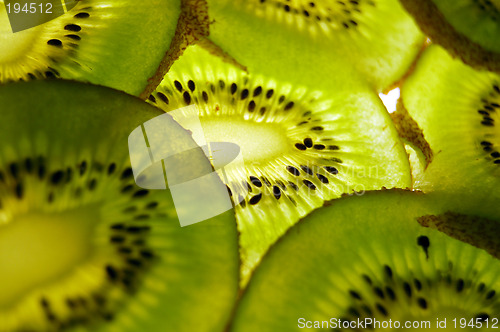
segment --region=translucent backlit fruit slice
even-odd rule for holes
[[[140,100],[106,88],[64,81],[37,81],[11,84],[0,87],[0,102],[2,106],[0,170],[0,286],[0,331],[58,331],[73,328],[79,331],[206,331],[222,330],[237,294],[239,265],[236,223],[232,211],[188,227],[180,227],[170,192],[166,190],[149,190],[138,187],[134,182],[128,150],[128,136],[138,126],[163,113]],[[171,119],[165,128],[169,141],[182,147],[192,142],[190,135]],[[209,165],[202,151],[186,156],[186,165]]]
[[[209,40],[217,45],[251,71],[267,70],[274,76],[281,74],[293,76],[297,70],[302,81],[308,72],[317,84],[321,77],[321,72],[333,68],[329,78],[344,85],[348,85],[355,75],[347,69],[353,68],[372,84],[376,90],[385,90],[401,78],[408,69],[422,46],[424,38],[410,16],[406,14],[397,0],[359,0],[345,1],[327,0],[323,1],[295,0],[255,0],[249,1],[239,0],[209,1],[209,17],[215,21],[210,27]]]
[[[440,324],[441,330],[457,330],[464,319],[475,327],[486,329],[486,321],[495,322],[500,313],[500,262],[483,251],[433,230],[421,227],[418,222],[422,216],[440,211],[437,205],[428,206],[426,196],[413,192],[384,191],[368,193],[361,197],[345,197],[315,211],[292,228],[267,254],[253,276],[240,302],[229,330],[234,332],[255,331],[287,332],[309,330],[349,331],[373,329],[377,331],[403,329],[415,331],[438,330],[437,322],[446,320],[446,325]]]
[[[193,124],[199,117],[204,133],[193,134],[209,142],[226,142],[235,143],[241,148],[243,163],[219,172],[230,191],[234,201],[241,237],[244,282],[262,255],[272,243],[300,218],[327,200],[358,191],[397,187],[405,188],[411,185],[409,165],[406,154],[389,117],[378,98],[366,85],[360,84],[351,90],[322,89],[275,79],[255,72],[248,74],[197,47],[191,47],[174,65],[156,91],[150,98],[150,102],[168,112],[193,104],[199,109],[193,120],[182,115],[173,117],[187,128],[194,132]]]
[[[456,202],[460,202],[464,211],[475,209],[483,216],[499,216],[500,182],[500,131],[498,126],[500,122],[500,76],[487,72],[477,71],[450,56],[440,46],[431,46],[423,55],[415,70],[402,87],[402,100],[409,114],[419,125],[434,154],[434,158],[428,167],[417,187],[427,192],[435,191],[452,196],[457,195]]]
[[[193,33],[194,29],[185,29],[189,18],[186,14],[190,9],[190,5],[184,5],[181,13],[181,0],[167,1],[146,0],[139,3],[131,0],[81,0],[66,13],[40,25],[33,24],[32,28],[13,33],[8,13],[15,10],[14,3],[6,3],[0,0],[0,84],[12,81],[59,77],[69,79],[74,79],[112,87],[136,95],[152,89],[160,82],[154,77],[161,77],[186,45],[185,35]],[[46,7],[35,6],[36,14],[20,12],[13,20],[37,18],[41,7],[45,11]],[[183,3],[188,4],[194,1],[184,0]]]

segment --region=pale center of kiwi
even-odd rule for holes
[[[0,227],[0,295],[0,307],[4,307],[21,298],[32,290],[44,285],[49,282],[62,277],[84,261],[89,255],[91,251],[91,234],[93,227],[99,219],[98,210],[94,205],[55,213],[39,213],[32,212],[17,217],[9,223]]]
[[[241,119],[236,119],[233,117],[227,117],[227,121],[223,119],[203,118],[201,120],[205,136],[207,142],[229,142],[239,145],[244,159],[254,162],[273,160],[289,152],[290,141],[285,132],[279,125],[264,122],[258,123]]]
[[[5,8],[2,3],[0,6],[0,45],[10,45],[2,50],[0,53],[0,64],[15,61],[18,57],[26,54],[33,46],[33,44],[39,34],[37,27],[15,33],[12,32],[7,13],[5,12]]]

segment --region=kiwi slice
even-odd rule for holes
[[[474,209],[484,217],[499,216],[498,207],[500,179],[500,133],[498,129],[500,105],[500,76],[486,71],[477,71],[463,63],[458,59],[454,59],[441,47],[434,45],[425,51],[414,72],[406,81],[402,88],[402,101],[408,113],[418,124],[434,155],[433,160],[427,168],[421,180],[415,186],[427,192],[436,192],[451,196],[458,195],[455,200],[458,209],[469,210]]]
[[[12,27],[8,13],[14,15],[14,3],[7,4],[4,0],[0,0],[0,84],[12,81],[59,77],[90,82],[115,88],[137,96],[148,90],[146,97],[153,91],[171,64],[185,46],[183,36],[189,33],[186,28],[189,18],[184,14],[190,10],[187,4],[181,13],[181,1],[158,1],[148,0],[139,2],[130,0],[88,0],[66,1],[70,10],[57,17],[45,23],[13,33],[14,20],[34,20],[38,15],[41,20],[44,15],[38,12],[34,14],[21,13],[12,19]],[[49,1],[31,1],[40,5],[34,7],[38,10],[43,9],[45,13],[49,7],[45,6]],[[61,7],[61,1],[50,1],[52,12],[56,14],[57,6]],[[194,2],[185,0],[184,3]]]
[[[356,76],[346,68],[353,68],[364,76],[376,90],[384,90],[399,80],[408,69],[419,51],[424,41],[424,37],[410,17],[403,9],[397,0],[329,0],[325,1],[305,0],[235,0],[209,0],[209,17],[215,21],[210,27],[209,40],[233,57],[250,71],[262,71],[264,67],[274,76],[279,75],[282,70],[290,77],[296,70],[300,81],[304,82],[304,76],[310,74],[317,85],[319,77],[315,71],[320,73],[330,66],[334,69],[329,79],[337,81],[340,87]]]
[[[497,39],[500,34],[500,2],[493,0],[401,0],[404,7],[414,18],[424,32],[429,35],[434,42],[444,47],[453,55],[460,58],[466,63],[474,67],[499,72],[500,68],[500,46]]]
[[[197,45],[187,50],[183,56],[177,61],[148,101],[168,112],[193,104],[199,109],[195,120],[178,113],[173,118],[190,130],[194,130],[192,124],[199,118],[206,142],[227,142],[237,144],[241,150],[243,162],[237,166],[217,171],[233,197],[241,239],[243,267],[243,283],[266,249],[295,222],[313,209],[322,205],[324,200],[335,198],[347,193],[359,192],[387,187],[408,187],[411,183],[408,160],[389,117],[377,96],[362,84],[356,92],[340,93],[332,89],[326,91],[278,80],[257,73],[249,74],[209,54]]]
[[[230,331],[295,331],[320,329],[337,331],[374,329],[379,331],[400,329],[421,330],[439,330],[437,323],[444,330],[454,330],[472,323],[476,327],[497,325],[500,312],[500,262],[481,250],[447,236],[437,231],[421,227],[416,219],[425,214],[439,212],[438,205],[428,205],[425,195],[399,190],[370,192],[361,197],[347,197],[333,202],[326,207],[315,211],[295,226],[271,249],[255,272],[237,308]]]
[[[146,190],[135,185],[128,152],[128,136],[136,128],[154,117],[164,114],[143,101],[109,89],[78,83],[56,80],[14,83],[0,87],[0,102],[2,106],[0,172],[0,310],[0,331],[59,331],[73,329],[80,331],[207,331],[222,330],[238,290],[238,269],[239,265],[236,223],[231,211],[201,223],[182,228],[179,224],[170,193],[165,190]],[[189,134],[171,119],[166,127],[166,135],[181,148],[192,140]],[[207,165],[209,160],[201,152],[185,155],[187,165]]]

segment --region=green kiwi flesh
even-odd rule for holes
[[[417,65],[413,75],[408,78],[402,87],[402,101],[408,113],[419,125],[427,142],[434,153],[434,158],[419,181],[414,184],[416,188],[429,192],[437,192],[452,197],[457,194],[455,201],[458,208],[463,208],[465,212],[475,207],[478,213],[485,217],[495,217],[500,216],[498,205],[500,193],[500,132],[498,128],[500,105],[500,76],[486,71],[477,71],[463,63],[458,59],[454,59],[441,47],[434,45],[426,50]]]
[[[60,80],[11,83],[0,88],[0,102],[2,106],[0,170],[0,308],[0,331],[60,331],[67,330],[90,331],[207,331],[222,330],[237,294],[239,260],[235,215],[230,211],[198,224],[181,228],[168,190],[146,190],[135,185],[128,150],[128,135],[145,122],[164,113],[136,98],[107,88]],[[170,119],[165,128],[170,141],[181,146],[190,146],[191,135]],[[186,156],[186,163],[193,165],[210,165],[203,152]]]
[[[267,69],[275,78],[283,70],[288,77],[298,70],[300,82],[304,82],[305,77],[309,73],[317,85],[322,71],[331,66],[334,74],[327,78],[337,81],[339,86],[347,85],[356,75],[347,69],[353,69],[371,84],[375,90],[385,90],[399,80],[408,69],[418,53],[424,41],[424,37],[410,17],[402,8],[397,0],[341,0],[312,1],[306,0],[247,0],[209,0],[209,17],[215,21],[210,27],[209,41],[217,45],[251,71]]]
[[[480,69],[487,69],[491,71],[500,72],[500,45],[497,40],[500,33],[500,2],[492,0],[400,0],[404,7],[415,19],[424,33],[430,36],[433,41],[447,49],[453,56],[461,58],[467,64]]]
[[[328,200],[344,194],[393,187],[405,188],[411,185],[409,164],[406,154],[388,115],[376,95],[362,85],[355,91],[348,94],[333,90],[321,90],[277,80],[258,73],[249,74],[212,56],[198,46],[189,48],[174,65],[158,88],[149,98],[149,102],[168,112],[190,105],[196,105],[206,141],[235,143],[240,146],[245,165],[226,169],[225,173],[218,172],[233,198],[241,239],[243,283],[268,247],[292,225],[299,219]],[[174,116],[179,123],[185,123],[184,119]]]
[[[169,48],[176,35],[178,21],[181,16],[181,1],[157,1],[149,0],[138,2],[129,0],[80,0],[75,7],[64,14],[44,24],[20,32],[12,33],[4,0],[0,0],[0,84],[12,81],[50,78],[54,77],[84,81],[115,88],[136,95],[141,94],[153,81],[147,80],[155,77],[162,61],[169,63],[181,52]],[[162,76],[168,67],[164,65]]]
[[[397,321],[403,329],[405,322],[420,324],[418,328],[410,325],[410,330],[438,330],[437,321],[447,320],[446,330],[455,330],[453,319],[457,319],[458,330],[461,318],[473,323],[482,322],[482,327],[486,330],[486,320],[497,325],[500,312],[500,262],[483,251],[431,229],[421,227],[417,221],[422,216],[441,212],[437,204],[433,204],[421,193],[399,190],[369,192],[361,197],[345,197],[327,204],[324,208],[315,211],[295,225],[267,254],[255,272],[239,303],[229,331],[281,331],[322,330],[339,331],[372,329],[381,331],[395,329]],[[372,325],[353,325],[349,328],[342,324],[364,322],[365,317],[372,319]]]

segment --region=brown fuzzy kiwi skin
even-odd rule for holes
[[[432,162],[434,154],[429,144],[425,138],[423,131],[419,126],[417,122],[412,118],[404,106],[402,99],[400,98],[397,104],[397,108],[396,112],[390,114],[392,120],[394,124],[400,138],[412,144],[416,147],[421,150],[425,158],[425,169]]]
[[[441,215],[428,215],[417,218],[418,222],[421,226],[436,229],[456,239],[469,244],[473,246],[484,250],[494,257],[500,260],[500,245],[498,242],[498,234],[500,234],[500,223],[495,220],[474,216],[465,215],[458,213],[448,211]]]
[[[485,49],[479,44],[474,42],[461,33],[455,30],[453,26],[449,24],[445,17],[431,0],[400,0],[404,8],[412,15],[422,31],[430,37],[434,43],[441,45],[451,54],[455,57],[459,57],[463,62],[477,69],[482,70],[486,69],[490,71],[500,73],[500,54]]]
[[[144,91],[141,93],[140,98],[146,100],[161,82],[173,64],[184,52],[186,48],[197,43],[206,38],[209,34],[209,28],[208,5],[206,0],[181,0],[181,14],[178,20],[174,38],[171,42],[170,46],[158,68],[154,75],[148,79],[148,84]]]

